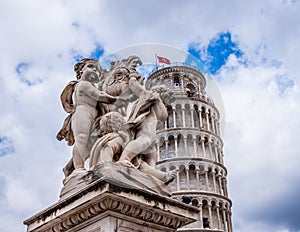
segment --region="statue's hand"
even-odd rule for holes
[[[136,72],[131,72],[129,75],[129,85],[134,82],[137,82],[141,85],[143,85],[144,77],[142,77],[140,73]]]
[[[115,103],[115,105],[116,105],[120,107],[127,106],[130,101],[130,97],[117,97],[117,99]]]

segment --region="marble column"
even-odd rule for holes
[[[193,145],[194,153],[194,157],[197,157],[197,149],[196,138],[197,137],[193,136]]]
[[[200,226],[200,229],[203,229],[203,206],[202,201],[199,205],[200,212],[199,213],[200,217],[199,215],[200,218],[199,219]]]
[[[205,168],[205,175],[206,187],[206,191],[209,191],[209,187],[208,176],[208,170],[209,169]]]
[[[182,126],[185,127],[186,126],[185,119],[185,107],[183,107],[182,110]]]
[[[199,127],[202,128],[203,128],[203,123],[201,111],[201,109],[200,107],[198,111],[199,119]]]
[[[218,147],[217,149],[218,145],[217,143],[214,144],[215,156],[215,161],[218,162],[219,162]]]
[[[191,120],[192,122],[191,123],[193,129],[195,127],[194,118],[194,110],[193,106],[190,106],[191,112],[190,111],[191,115]]]
[[[173,118],[173,127],[176,128],[176,108],[172,108]]]
[[[211,145],[212,141],[209,137],[208,145],[209,147],[210,159],[213,160],[212,147]]]
[[[213,177],[213,183],[214,191],[216,194],[217,191],[216,186],[216,182],[215,173],[216,175],[215,170],[212,170],[212,177],[213,175],[212,179]]]
[[[224,230],[227,231],[227,223],[226,214],[225,210],[227,209],[223,208],[222,207],[222,211],[224,226]]]
[[[169,158],[168,144],[168,140],[169,139],[165,138],[165,151],[166,149],[165,155],[166,157],[164,158]]]
[[[203,152],[203,157],[206,157],[205,144],[204,145],[205,139],[204,137],[201,137],[201,144]]]
[[[189,172],[189,168],[186,168],[186,175],[187,185],[187,189],[190,190],[190,183]]]
[[[199,173],[200,171],[198,167],[197,166],[195,172],[196,170],[196,184],[197,182],[196,186],[197,190],[200,190],[200,174]]]
[[[207,128],[206,128],[209,132],[210,130],[209,117],[209,113],[207,110],[205,113],[206,116]]]
[[[209,228],[212,228],[212,207],[211,203],[208,203],[209,220],[210,226]]]
[[[221,221],[220,217],[219,206],[216,206],[217,219],[218,225],[218,229],[222,229],[221,226]]]
[[[184,140],[184,146],[185,154],[186,156],[188,151],[187,148],[187,136],[185,135],[183,136]]]
[[[177,159],[178,155],[178,140],[176,135],[175,134],[176,137],[174,137],[174,141],[175,145],[174,143],[175,147],[175,156]]]

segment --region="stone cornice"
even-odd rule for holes
[[[141,223],[147,223],[157,227],[165,227],[175,229],[182,226],[197,220],[198,209],[177,201],[168,197],[159,195],[150,191],[136,188],[128,188],[128,186],[118,186],[102,179],[98,179],[76,193],[60,201],[23,222],[28,226],[28,232],[40,232],[67,231],[72,228],[79,226],[84,223],[95,218],[102,217],[105,215],[117,215],[121,218],[125,216],[137,220],[141,221]]]

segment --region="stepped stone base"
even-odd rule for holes
[[[30,218],[24,221],[28,232],[60,232],[64,231],[81,232],[164,232],[175,232],[176,229],[195,221],[199,219],[199,210],[195,207],[179,202],[165,195],[159,194],[157,192],[166,193],[167,186],[162,186],[160,182],[156,185],[156,180],[147,178],[147,175],[137,170],[131,168],[116,166],[112,163],[105,163],[100,165],[96,169],[82,175],[86,182],[85,187],[81,178],[79,190],[72,188],[65,192],[58,202]],[[131,177],[142,175],[137,181]]]

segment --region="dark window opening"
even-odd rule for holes
[[[174,87],[179,87],[180,85],[180,83],[179,76],[174,76]]]
[[[209,222],[208,218],[205,218],[204,216],[203,221],[203,228],[210,228]]]

